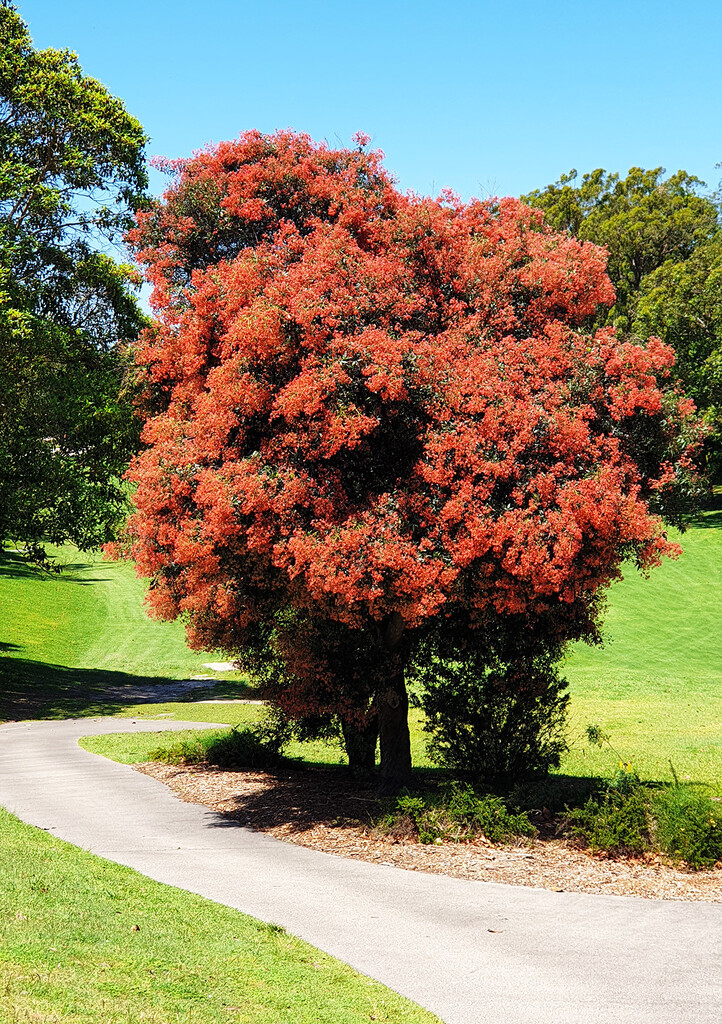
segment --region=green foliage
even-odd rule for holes
[[[629,327],[629,313],[644,278],[667,262],[676,263],[686,260],[697,247],[713,237],[717,229],[717,209],[712,199],[699,193],[705,183],[681,170],[664,179],[664,169],[660,167],[650,170],[632,167],[626,177],[600,169],[584,175],[578,185],[576,169],[564,175],[555,183],[522,197],[528,203],[543,210],[546,222],[557,230],[567,230],[577,237],[605,247],[609,252],[608,270],[617,293],[616,303],[607,318],[623,328]]]
[[[483,836],[492,843],[507,843],[521,837],[533,837],[537,831],[524,813],[511,813],[500,797],[487,794],[479,794],[469,785],[453,783],[439,791],[417,795],[403,792],[377,824],[382,831],[399,834],[411,831],[424,844],[447,842],[468,842],[479,836]]]
[[[568,811],[564,820],[565,829],[585,842],[593,851],[614,854],[639,854],[647,850],[662,852],[693,869],[709,868],[722,859],[722,808],[693,785],[675,783],[661,788],[642,783],[635,773],[623,769],[609,781],[603,794],[591,798],[582,806]]]
[[[513,625],[499,622],[495,634],[490,631],[484,633],[486,645],[444,651],[443,638],[437,637],[424,645],[415,660],[415,681],[419,689],[419,702],[426,715],[430,755],[438,763],[488,786],[508,786],[525,777],[546,772],[559,766],[565,747],[565,724],[568,701],[566,681],[560,678],[555,666],[560,653],[557,645],[530,636],[528,625],[521,646]]]
[[[175,743],[154,748],[149,755],[150,760],[179,765],[208,764],[227,770],[245,769],[264,770],[278,766],[283,760],[282,751],[285,737],[262,723],[247,728],[235,727],[229,731],[206,732],[181,738]]]
[[[657,846],[674,860],[681,860],[694,869],[709,867],[722,860],[722,807],[696,788],[675,782],[654,795],[652,801],[652,810],[654,817],[654,834]]]
[[[565,825],[571,834],[580,838],[595,852],[603,851],[612,854],[639,854],[648,848],[650,843],[649,834],[650,824],[649,805],[646,792],[642,787],[637,786],[628,792],[611,787],[600,799],[592,797],[580,808],[572,809],[567,815]]]
[[[677,358],[676,370],[699,409],[704,410],[711,432],[706,444],[710,469],[716,479],[722,471],[722,353],[722,230],[700,246],[683,262],[666,262],[642,281],[632,326],[634,331],[645,336],[655,334],[674,348]]]
[[[143,204],[146,181],[143,128],[100,83],[82,74],[76,56],[68,51],[34,50],[26,27],[11,5],[0,6],[0,359],[0,540],[22,539],[42,562],[44,537],[56,543],[68,538],[87,549],[105,541],[125,512],[125,493],[118,480],[139,437],[125,392],[130,380],[119,344],[133,339],[144,321],[133,295],[138,278],[131,267],[114,261],[102,248],[118,244],[136,208]]]
[[[620,762],[619,769],[605,782],[601,793],[590,797],[584,805],[568,811],[564,818],[564,828],[581,839],[594,851],[615,854],[638,854],[650,849],[665,853],[675,861],[682,861],[694,869],[713,866],[722,856],[722,809],[697,787],[681,783],[671,762],[673,784],[662,787],[642,782],[630,763]],[[589,742],[597,746],[608,745],[613,751],[609,736],[597,725],[589,725],[586,730]]]
[[[631,764],[620,760],[619,769],[602,785],[602,793],[590,797],[584,805],[568,811],[564,819],[564,827],[573,835],[580,838],[595,852],[602,851],[613,854],[640,854],[650,845],[650,817],[649,794]],[[586,736],[590,745],[598,747],[608,746],[619,757],[607,734],[600,725],[589,723],[586,728]]]
[[[707,466],[716,479],[722,471],[722,236],[719,229],[718,208],[713,197],[702,192],[705,183],[681,170],[665,179],[663,167],[650,170],[631,168],[626,178],[598,169],[578,179],[574,169],[555,183],[522,198],[544,211],[546,223],[606,248],[609,253],[608,271],[616,290],[616,303],[610,311],[600,311],[597,319],[644,338],[654,334],[673,347],[677,357],[675,372],[685,390],[705,412],[711,431],[705,446]]]

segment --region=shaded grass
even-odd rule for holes
[[[438,1018],[273,925],[265,924],[191,894],[154,882],[131,870],[93,856],[22,823],[0,809],[0,1019],[7,1021],[72,1021],[82,1024],[170,1024],[215,1024],[234,1020],[246,1024],[356,1024],[367,1020],[393,1024],[430,1024]]]
[[[158,700],[158,688],[178,681],[170,677],[154,676],[135,676],[123,672],[71,667],[6,656],[0,658],[0,720],[55,719],[122,714],[129,706],[131,701],[138,702],[138,687],[144,693],[143,704]],[[252,692],[244,680],[215,682],[212,678],[200,689],[193,691],[193,699],[200,699],[203,695],[217,697],[234,696]],[[132,707],[143,707],[135,702]]]
[[[186,646],[182,624],[149,620],[143,606],[145,586],[128,563],[104,561],[99,554],[79,553],[73,546],[50,548],[63,570],[57,575],[48,575],[30,567],[21,553],[6,550],[0,552],[0,718],[61,717],[113,713],[125,703],[122,699],[103,703],[103,694],[109,687],[140,686],[148,687],[198,675],[215,676],[224,693],[235,694],[247,688],[245,679],[236,671],[220,677],[203,666],[204,661],[226,660],[208,653],[191,652]]]

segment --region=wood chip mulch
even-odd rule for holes
[[[379,809],[372,790],[351,786],[345,772],[324,768],[276,772],[231,772],[209,767],[177,767],[152,762],[135,766],[138,770],[167,784],[184,801],[203,804],[219,813],[276,838],[332,854],[414,870],[444,874],[455,877],[562,891],[613,894],[671,900],[722,902],[722,863],[709,871],[687,871],[673,867],[658,857],[615,859],[593,856],[565,840],[544,838],[510,847],[495,846],[483,840],[462,844],[422,845],[411,836],[382,834],[370,822]]]

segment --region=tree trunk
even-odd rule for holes
[[[388,653],[388,675],[383,687],[379,689],[376,698],[376,705],[378,716],[380,747],[380,780],[378,790],[379,795],[395,795],[411,782],[411,763],[410,736],[408,722],[408,698],[404,679],[403,620],[397,612],[390,617],[385,634],[385,646]]]
[[[376,750],[379,732],[378,719],[374,713],[366,725],[360,725],[355,722],[351,723],[341,722],[346,751],[348,756],[350,770],[355,775],[365,775],[374,771],[376,760]]]

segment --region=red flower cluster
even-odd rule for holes
[[[434,201],[400,193],[373,152],[330,149],[289,131],[268,136],[250,132],[174,165],[175,177],[162,202],[140,217],[130,239],[152,285],[156,321],[137,347],[145,381],[145,447],[129,473],[137,487],[132,552],[141,573],[152,578],[151,606],[162,618],[185,614],[192,644],[239,650],[249,630],[283,607],[359,629],[397,613],[410,629],[451,610],[462,610],[472,628],[491,613],[539,614],[561,605],[584,606],[617,575],[623,558],[633,555],[646,567],[675,552],[654,509],[691,469],[692,411],[666,384],[674,353],[655,338],[643,345],[618,340],[609,328],[590,334],[584,327],[599,305],[614,301],[602,250],[546,229],[539,213],[512,199],[464,204],[449,193]]]

